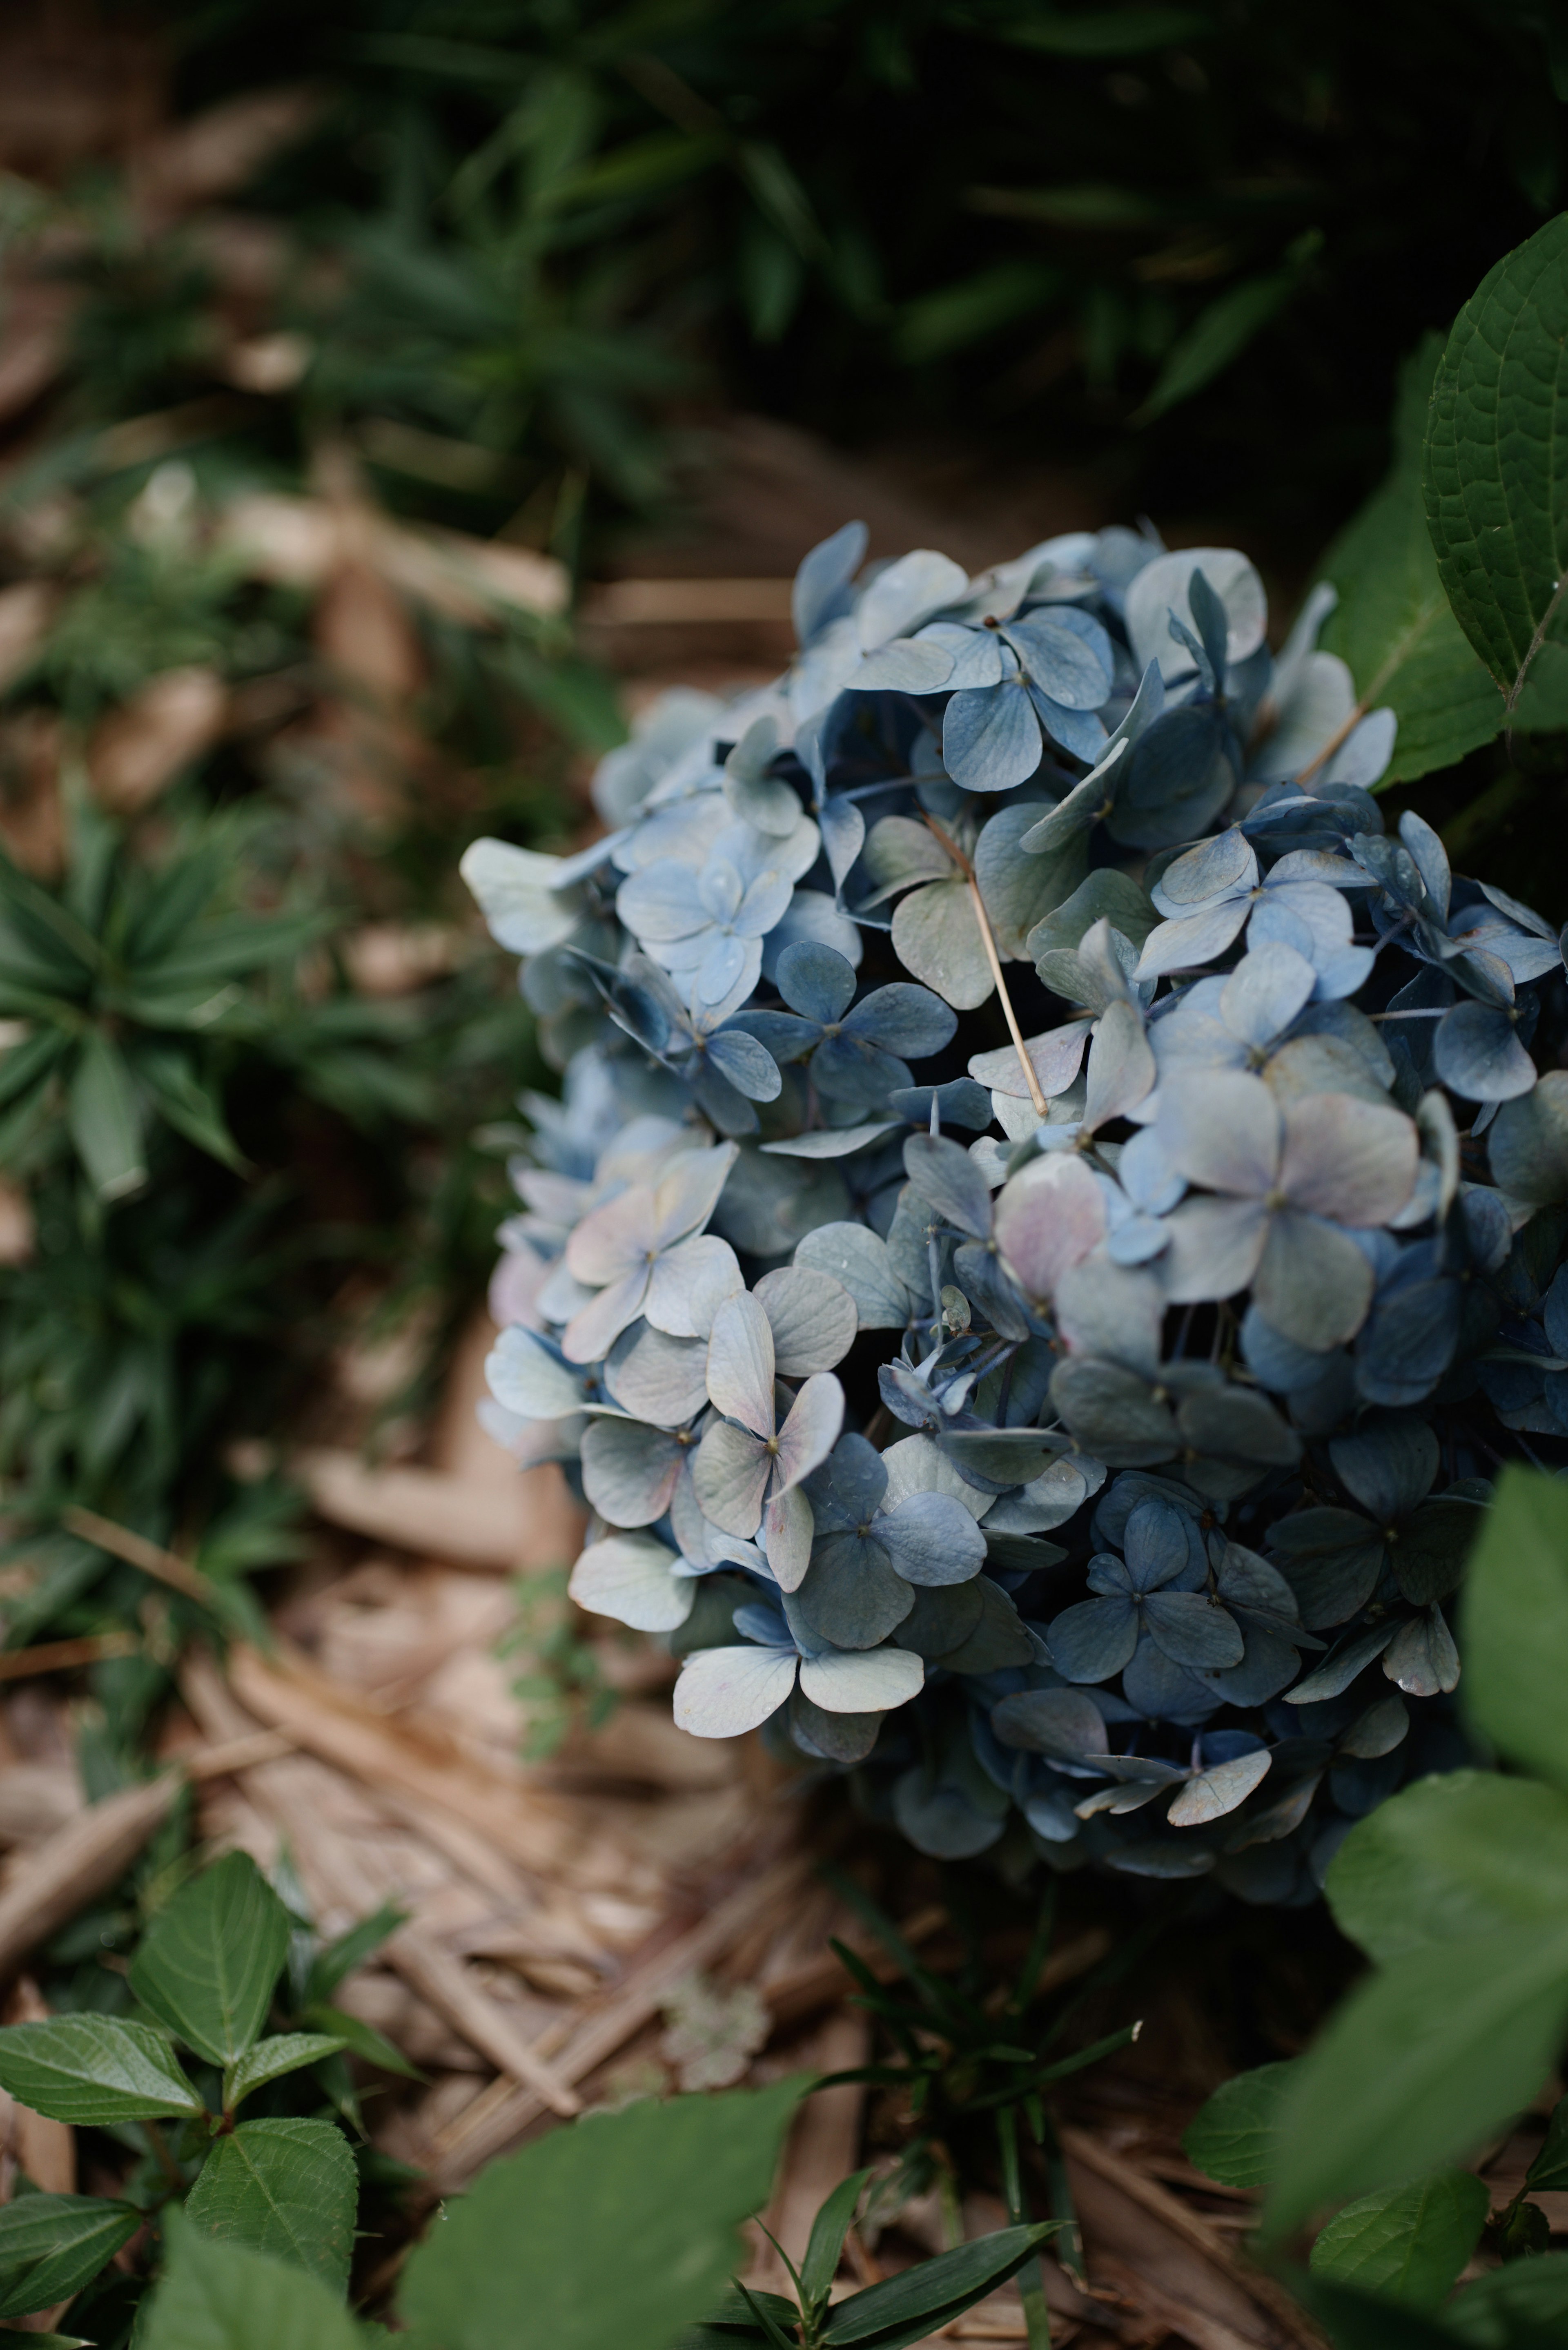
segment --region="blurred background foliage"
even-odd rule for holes
[[[1168,527],[1233,536],[1291,583],[1382,474],[1397,364],[1565,194],[1568,30],[1548,0],[1218,0],[1198,6],[947,0],[644,0],[628,7],[550,0],[166,0],[134,9],[53,3],[0,27],[0,1463],[14,1544],[1,1565],[12,1645],[140,1622],[144,1650],[97,1669],[113,1736],[129,1753],[190,1598],[166,1593],[66,1523],[82,1505],[236,1580],[288,1555],[289,1510],[265,1450],[335,1378],[392,1448],[489,1266],[514,1097],[541,1076],[525,1013],[460,900],[456,857],[480,830],[558,847],[579,828],[580,761],[619,738],[617,692],[573,637],[575,589],[690,525],[702,430],[740,413],[989,484],[993,512],[1026,472],[1071,485],[1072,523],[1153,512]],[[1498,785],[1491,766],[1449,785],[1452,805]]]

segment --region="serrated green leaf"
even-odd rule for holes
[[[1461,630],[1443,587],[1427,524],[1421,484],[1422,452],[1431,383],[1441,355],[1436,335],[1424,341],[1403,369],[1393,426],[1393,461],[1387,477],[1330,546],[1320,575],[1334,584],[1340,600],[1320,634],[1322,648],[1347,662],[1362,708],[1391,707],[1399,729],[1384,784],[1411,779],[1454,762],[1496,735],[1502,723],[1502,700],[1485,665]]]
[[[202,2105],[161,2033],[143,2023],[84,2013],[0,2029],[0,2085],[20,2103],[47,2116],[67,2123],[95,2125],[201,2113]]]
[[[141,1109],[125,1056],[101,1030],[93,1029],[82,1039],[69,1088],[68,1117],[73,1144],[92,1184],[101,1199],[111,1201],[140,1189],[147,1180]]]
[[[24,2196],[0,2209],[0,2318],[21,2316],[48,2308],[79,2292],[143,2223],[145,2214],[129,2205],[96,2197],[41,2193]]]
[[[1235,2076],[1216,2091],[1183,2134],[1182,2146],[1194,2167],[1222,2184],[1237,2188],[1261,2188],[1271,2184],[1277,2158],[1279,2113],[1295,2074],[1293,2063],[1283,2062],[1264,2065]]]
[[[1410,1950],[1355,1989],[1303,2059],[1282,2115],[1278,2175],[1264,2221],[1270,2235],[1286,2234],[1325,2201],[1398,2182],[1442,2162],[1460,2158],[1532,2101],[1557,2055],[1568,2013],[1568,1922],[1557,1926],[1480,1935]]]
[[[1468,2171],[1449,2170],[1376,2192],[1345,2205],[1323,2229],[1313,2246],[1309,2263],[1314,2272],[1423,2310],[1437,2310],[1473,2253],[1490,2209],[1490,2190],[1482,2180]]]
[[[342,2036],[317,2033],[297,2033],[270,2036],[256,2043],[225,2073],[223,2095],[225,2113],[233,2112],[244,2098],[270,2081],[303,2068],[343,2049],[348,2043]]]
[[[215,2241],[175,2210],[166,2220],[169,2251],[167,2265],[138,2329],[138,2350],[363,2350],[367,2336],[341,2304],[341,2299],[313,2275],[237,2243]]]
[[[1442,582],[1460,625],[1507,697],[1509,723],[1522,729],[1568,726],[1568,214],[1561,214],[1493,266],[1460,313],[1449,339],[1435,384],[1422,472],[1426,511]]]
[[[335,2123],[316,2119],[265,2119],[242,2123],[229,2135],[218,2137],[188,2198],[185,2210],[192,2224],[212,2238],[237,2241],[306,2272],[340,2293],[347,2288],[358,2199],[358,2172],[348,2139]]]
[[[1501,1753],[1563,1788],[1568,1788],[1568,1716],[1561,1696],[1568,1672],[1568,1486],[1545,1473],[1511,1465],[1504,1469],[1472,1554],[1462,1602],[1461,1626],[1466,1664],[1464,1695],[1469,1716]]]
[[[137,1997],[199,2054],[219,2066],[233,2065],[257,2037],[265,2022],[273,1990],[286,1958],[290,1928],[286,1911],[247,1854],[231,1853],[183,1887],[155,1919],[130,1968],[130,1983]]]
[[[782,2138],[802,2085],[796,2078],[763,2089],[635,2104],[614,2115],[590,2116],[561,2128],[491,2167],[409,2261],[399,2303],[405,2323],[452,2350],[605,2350],[616,2344],[666,2342],[715,2304],[738,2254],[737,2227],[766,2200]]]

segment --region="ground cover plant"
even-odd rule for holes
[[[1262,581],[1243,554],[1114,529],[1052,541],[977,578],[930,550],[861,573],[865,535],[850,525],[806,558],[794,588],[800,653],[787,678],[734,705],[672,696],[598,773],[603,838],[566,861],[480,840],[463,868],[565,1072],[561,1106],[542,1106],[494,1296],[509,1326],[490,1365],[495,1430],[525,1457],[571,1461],[595,1519],[571,1585],[579,1605],[668,1637],[683,1659],[675,1719],[705,1737],[755,1728],[821,1766],[853,1769],[863,1801],[929,1854],[1215,1878],[1249,1899],[1310,1899],[1342,1837],[1405,1778],[1459,1762],[1450,1599],[1501,1459],[1555,1443],[1563,1200],[1563,952],[1551,925],[1496,886],[1453,876],[1438,835],[1413,808],[1387,831],[1375,789],[1396,767],[1407,780],[1498,731],[1560,728],[1560,411],[1538,392],[1560,369],[1568,221],[1499,263],[1417,377],[1432,387],[1422,433],[1272,655]],[[1337,599],[1350,617],[1344,659],[1315,641]]]

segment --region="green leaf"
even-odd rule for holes
[[[1239,2188],[1265,2187],[1272,2182],[1276,2163],[1279,2112],[1294,2077],[1294,2064],[1281,2061],[1237,2075],[1215,2092],[1182,2136],[1182,2146],[1194,2167],[1222,2184]]]
[[[232,2112],[245,2096],[268,2082],[316,2063],[348,2045],[342,2036],[316,2033],[296,2033],[273,2036],[257,2042],[225,2073],[223,2091],[224,2112]]]
[[[1324,2277],[1297,2272],[1290,2276],[1291,2287],[1337,2350],[1452,2350],[1454,2334],[1422,2313],[1402,2308],[1386,2299]],[[1516,2350],[1528,2350],[1521,2343]]]
[[[1525,2182],[1527,2189],[1560,2191],[1568,2187],[1568,2097],[1563,2097],[1553,2106],[1542,2145],[1530,2167]]]
[[[935,2334],[1023,2267],[1062,2222],[1050,2221],[1029,2226],[1009,2228],[955,2249],[880,2282],[836,2303],[823,2329],[822,2341],[835,2345],[861,2345],[867,2350],[897,2350]]]
[[[851,2225],[862,2189],[871,2173],[865,2168],[844,2179],[821,2206],[814,2220],[801,2273],[802,2296],[808,2304],[826,2300],[836,2271],[845,2239]]]
[[[68,1118],[72,1141],[91,1182],[101,1199],[110,1201],[140,1189],[147,1182],[141,1110],[128,1065],[119,1050],[100,1030],[91,1029],[82,1040],[69,1089]]]
[[[304,2012],[302,2021],[337,2039],[345,2048],[378,2067],[416,2081],[425,2077],[386,2036],[361,2019],[326,2002],[315,2002]]]
[[[1492,267],[1458,317],[1434,388],[1423,469],[1425,507],[1442,581],[1460,626],[1506,695],[1509,722],[1521,728],[1568,725],[1568,214],[1561,214]]]
[[[556,2130],[488,2168],[408,2262],[399,2307],[407,2324],[453,2350],[618,2350],[631,2343],[664,2343],[715,2304],[737,2254],[736,2228],[766,2201],[782,2138],[802,2086],[797,2077],[762,2089],[637,2103],[613,2115],[589,2116]]]
[[[1104,7],[1069,12],[1032,7],[1021,10],[1013,22],[987,28],[992,39],[1055,55],[1100,58],[1139,55],[1154,49],[1180,47],[1212,35],[1216,28],[1212,19],[1196,11],[1175,6],[1157,5],[1110,9]]]
[[[184,1886],[156,1918],[131,1966],[129,1981],[137,1997],[193,2049],[217,2065],[233,2065],[262,2032],[275,1985],[288,1952],[289,1921],[286,1909],[247,1854],[233,1852]]]
[[[1149,423],[1190,397],[1223,371],[1290,301],[1301,282],[1303,268],[1322,245],[1321,234],[1311,230],[1296,241],[1282,267],[1239,282],[1211,301],[1171,347],[1151,391],[1131,421],[1139,425]]]
[[[1471,2282],[1444,2308],[1444,2320],[1452,2335],[1477,2350],[1560,2350],[1568,2321],[1568,2254],[1557,2253],[1518,2260]]]
[[[85,2195],[27,2194],[0,2209],[0,2318],[29,2314],[70,2298],[88,2282],[143,2223],[145,2213],[124,2203]]]
[[[1312,2270],[1420,2309],[1437,2310],[1473,2253],[1490,2210],[1490,2189],[1472,2173],[1452,2169],[1376,2192],[1346,2205],[1321,2231],[1309,2255]]]
[[[213,2239],[233,2240],[306,2271],[340,2293],[347,2287],[358,2199],[358,2172],[349,2143],[336,2124],[325,2120],[280,2118],[248,2121],[216,2141],[186,2201],[189,2220]]]
[[[1390,707],[1399,722],[1395,751],[1383,782],[1409,780],[1452,763],[1493,737],[1502,724],[1502,701],[1490,674],[1459,627],[1442,584],[1427,524],[1421,484],[1421,459],[1429,391],[1441,352],[1438,337],[1425,339],[1402,369],[1393,428],[1394,459],[1387,477],[1332,545],[1322,564],[1322,576],[1334,584],[1340,600],[1321,631],[1321,647],[1347,662],[1362,708]]]
[[[363,2350],[367,2338],[334,2293],[314,2276],[244,2246],[210,2238],[176,2210],[166,2220],[170,2258],[137,2331],[138,2350]]]
[[[1568,1715],[1562,1694],[1568,1679],[1568,1485],[1546,1474],[1510,1465],[1503,1471],[1469,1564],[1461,1616],[1467,1709],[1471,1720],[1501,1754],[1556,1783],[1568,1788]]]
[[[1324,1888],[1340,1929],[1383,1964],[1413,1950],[1515,1926],[1547,1929],[1568,1918],[1568,1799],[1544,1785],[1471,1770],[1427,1777],[1406,1788],[1354,1826],[1331,1865]]]
[[[244,1171],[247,1163],[227,1128],[216,1093],[198,1075],[187,1054],[143,1046],[135,1053],[134,1067],[160,1113],[173,1128],[204,1152],[236,1171]]]
[[[306,1996],[311,2003],[326,2000],[349,1973],[364,1963],[405,1920],[409,1912],[387,1901],[339,1937],[321,1947],[311,1961]]]
[[[1463,2155],[1530,2103],[1556,2058],[1568,2012],[1568,1923],[1567,1919],[1552,1929],[1518,1929],[1410,1950],[1354,1990],[1304,2058],[1282,2115],[1278,2177],[1264,2220],[1269,2235],[1285,2234],[1327,2200],[1388,2185]]]
[[[0,2085],[20,2103],[47,2116],[67,2123],[96,2125],[202,2113],[202,2105],[161,2033],[146,2024],[85,2013],[0,2029]]]

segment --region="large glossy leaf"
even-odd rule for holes
[[[368,2350],[371,2337],[352,2320],[339,2296],[311,2274],[238,2243],[214,2241],[173,2210],[166,2220],[169,2256],[164,2272],[138,2326],[138,2343],[149,2350]]]
[[[1316,2272],[1421,2309],[1437,2310],[1473,2253],[1490,2209],[1490,2194],[1486,2183],[1468,2171],[1447,2170],[1361,2198],[1345,2206],[1320,2232],[1311,2251],[1311,2266]]]
[[[163,2035],[147,2024],[84,2013],[0,2029],[0,2085],[22,2104],[53,2119],[78,2125],[110,2124],[140,2118],[182,2116],[201,2112],[201,2100],[184,2075]]]
[[[1512,1928],[1546,1929],[1568,1915],[1568,1799],[1552,1788],[1490,1773],[1460,1771],[1421,1778],[1356,1823],[1335,1856],[1325,1884],[1331,1908],[1343,1931],[1380,1963],[1424,1947]]]
[[[288,1951],[288,1913],[247,1854],[231,1853],[187,1884],[157,1917],[132,1962],[130,1982],[138,1998],[194,2050],[220,2066],[234,2064],[265,2025],[272,1991]]]
[[[1500,1752],[1563,1787],[1568,1787],[1568,1719],[1562,1695],[1568,1676],[1568,1488],[1551,1476],[1510,1465],[1500,1481],[1492,1508],[1485,1515],[1465,1588],[1463,1623],[1468,1659],[1466,1691],[1470,1716]]]
[[[143,2223],[143,2213],[128,2204],[98,2197],[40,2193],[24,2195],[0,2209],[0,2319],[32,2314],[67,2299],[88,2283]]]
[[[1407,1952],[1355,1990],[1306,2056],[1282,2116],[1280,2168],[1265,2221],[1274,2235],[1290,2231],[1322,2202],[1399,2181],[1468,2153],[1533,2099],[1558,2054],[1568,2012],[1568,1916],[1552,1926],[1480,1935]]]
[[[1440,575],[1459,621],[1508,698],[1511,721],[1518,726],[1559,727],[1568,723],[1568,215],[1560,214],[1492,267],[1458,317],[1436,379],[1422,473],[1427,514]]]
[[[1340,600],[1324,627],[1319,643],[1348,663],[1361,706],[1393,708],[1398,729],[1392,760],[1381,781],[1408,780],[1449,764],[1492,737],[1501,723],[1502,702],[1495,683],[1458,623],[1438,574],[1421,492],[1421,456],[1429,390],[1439,357],[1438,338],[1430,336],[1405,364],[1393,425],[1394,458],[1388,476],[1331,546],[1322,564],[1323,577],[1334,584]]]
[[[802,2085],[797,2077],[761,2089],[647,2102],[571,2124],[490,2167],[411,2256],[400,2295],[400,2313],[421,2335],[451,2350],[611,2350],[634,2343],[663,2344],[716,2303],[740,2250],[735,2230],[767,2199],[780,2144]]]
[[[348,2140],[336,2124],[323,2120],[278,2118],[244,2122],[215,2142],[185,2204],[189,2222],[212,2238],[234,2241],[305,2271],[341,2293],[347,2286],[358,2199],[358,2170]]]

